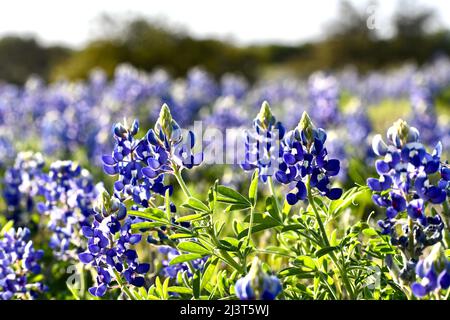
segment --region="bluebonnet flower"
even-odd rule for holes
[[[411,86],[410,101],[411,101],[412,111],[411,119],[410,123],[420,131],[421,135],[421,140],[428,145],[435,145],[443,135],[440,129],[434,103],[434,99],[432,90],[429,85],[426,84],[423,78],[416,79]]]
[[[367,108],[363,107],[358,99],[353,99],[349,104],[346,109],[347,112],[344,114],[345,120],[345,127],[347,132],[347,136],[348,144],[351,149],[352,154],[357,156],[361,158],[373,158],[373,153],[371,147],[370,142],[368,138],[373,129],[369,118],[367,114]]]
[[[285,132],[283,125],[279,122],[277,122],[271,111],[269,104],[265,101],[263,102],[259,113],[253,122],[253,128],[245,132],[245,157],[240,165],[244,170],[249,171],[259,168],[259,175],[262,181],[266,182],[268,177],[272,177],[277,168],[280,156],[280,140],[283,139]]]
[[[438,187],[443,190],[446,190],[447,196],[450,197],[450,166],[447,164],[442,164],[440,172],[441,177],[438,183]]]
[[[45,197],[45,202],[38,203],[37,207],[40,213],[49,217],[47,226],[52,233],[49,245],[57,257],[64,260],[73,258],[71,248],[80,249],[82,246],[80,235],[80,230],[82,226],[90,224],[92,216],[94,213],[92,206],[97,194],[97,190],[88,171],[71,161],[57,161],[51,164],[48,174],[43,176],[40,188],[40,193]]]
[[[282,286],[280,280],[276,276],[270,275],[263,271],[260,261],[255,257],[252,263],[252,265],[247,275],[237,280],[235,287],[235,292],[237,297],[241,300],[274,300],[277,296],[282,290]]]
[[[201,108],[211,105],[218,96],[220,92],[218,87],[213,78],[205,71],[199,68],[192,68],[188,73],[185,80],[176,81],[171,88],[171,94],[169,99],[165,99],[164,102],[171,105],[172,109],[177,116],[177,120],[181,125],[186,126],[191,124],[195,116],[197,115]]]
[[[161,274],[164,276],[174,279],[176,279],[179,273],[183,272],[187,273],[188,277],[191,277],[192,275],[191,271],[187,263],[180,263],[172,265],[169,265],[170,261],[180,255],[180,252],[176,249],[169,246],[159,246],[157,251],[165,257],[162,261],[162,265]],[[205,264],[209,257],[207,256],[201,258],[190,261],[192,267],[196,270],[203,270]]]
[[[43,173],[42,171],[44,164],[43,156],[39,153],[25,152],[20,152],[17,156],[13,167],[7,169],[5,173],[3,194],[7,207],[7,211],[11,216],[10,218],[14,220],[17,225],[25,225],[30,223],[30,217],[34,207],[34,198],[39,192],[39,184]]]
[[[114,182],[115,195],[120,199],[132,198],[138,204],[144,207],[148,207],[152,196],[151,192],[164,194],[167,187],[163,185],[163,173],[169,170],[167,153],[162,149],[154,152],[145,138],[136,140],[135,136],[138,132],[139,128],[139,124],[136,119],[129,128],[119,123],[114,126],[114,136],[116,143],[112,155],[104,155],[102,158],[104,165],[104,171],[110,175],[118,175],[118,179]],[[158,172],[152,169],[152,173],[149,177],[147,166],[157,169]]]
[[[426,258],[419,261],[416,266],[416,276],[421,279],[410,286],[415,297],[422,298],[431,293],[439,292],[441,290],[447,290],[450,286],[450,262],[443,252],[441,244],[437,243],[433,248],[429,255]]]
[[[221,97],[216,100],[212,107],[210,114],[204,118],[204,123],[206,123],[209,127],[216,128],[224,132],[228,129],[232,128],[236,128],[240,127],[244,125],[248,122],[248,116],[245,112],[245,107],[232,96],[227,96],[225,97]]]
[[[231,74],[224,74],[221,79],[221,96],[225,97],[229,96],[233,97],[237,100],[244,98],[247,92],[249,86],[246,80],[242,77]]]
[[[332,188],[330,178],[337,175],[340,170],[340,161],[336,159],[329,159],[327,150],[325,144],[327,136],[326,132],[322,129],[314,127],[307,113],[304,112],[297,128],[287,133],[282,143],[281,151],[282,155],[282,160],[276,173],[276,177],[278,181],[284,184],[288,184],[295,183],[294,192],[290,192],[286,198],[287,202],[291,205],[295,204],[300,200],[305,200],[307,196],[307,187],[304,180],[308,179],[311,187],[316,189],[323,195],[333,200],[340,198],[342,194],[342,189],[338,188]]]
[[[16,229],[12,228],[5,233],[3,237],[0,237],[0,300],[8,300],[16,298],[23,299],[32,299],[36,297],[47,288],[40,282],[30,282],[30,277],[41,273],[41,268],[39,261],[43,256],[43,251],[34,249],[32,241],[30,239],[30,231],[26,228],[20,228]]]
[[[121,199],[132,198],[136,204],[147,208],[154,194],[164,195],[167,189],[172,193],[173,187],[164,185],[164,174],[172,174],[176,170],[189,169],[200,164],[203,159],[203,153],[194,153],[195,139],[193,131],[189,131],[187,135],[183,136],[182,131],[178,124],[173,120],[167,105],[163,105],[158,119],[153,130],[151,128],[141,140],[134,137],[138,133],[139,127],[138,121],[134,121],[130,128],[119,123],[114,126],[114,137],[117,142],[111,155],[103,155],[104,170],[107,174],[119,176],[114,185],[116,194]]]
[[[327,128],[334,125],[338,124],[340,120],[339,105],[339,91],[337,79],[330,75],[320,72],[311,75],[309,79],[309,92],[310,106],[309,110],[312,117],[319,127]]]
[[[78,255],[79,259],[82,263],[94,266],[97,272],[96,282],[94,286],[88,289],[91,294],[95,296],[103,296],[114,280],[121,284],[123,280],[127,283],[137,287],[142,287],[145,283],[144,275],[149,271],[151,265],[144,263],[140,263],[137,252],[131,247],[141,241],[143,235],[131,233],[131,224],[134,223],[133,219],[127,215],[127,210],[124,204],[119,201],[116,197],[110,197],[105,190],[98,199],[97,205],[95,207],[95,215],[92,225],[82,227],[82,233],[88,240],[87,250]]]
[[[380,135],[375,136],[373,140],[373,150],[379,156],[384,156],[384,159],[377,160],[375,165],[380,178],[369,178],[366,183],[373,192],[373,200],[376,205],[386,209],[386,219],[378,222],[383,234],[391,235],[391,242],[401,248],[409,259],[416,261],[425,247],[435,244],[442,239],[443,221],[439,215],[431,216],[426,214],[426,205],[440,204],[446,201],[446,192],[442,184],[433,185],[429,178],[438,173],[441,168],[441,159],[442,148],[440,142],[431,154],[427,153],[426,149],[419,141],[419,133],[417,129],[409,126],[404,120],[399,120],[387,131],[388,145],[383,141]],[[407,222],[403,217],[408,217],[412,223]]]

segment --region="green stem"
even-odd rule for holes
[[[319,226],[320,232],[321,232],[323,241],[328,248],[330,245],[326,231],[319,213],[316,207],[312,194],[310,183],[310,177],[308,177],[307,186],[308,200],[312,208]]]
[[[250,209],[250,218],[248,231],[247,240],[247,245],[251,243],[250,242],[252,239],[252,231],[254,219],[254,207],[253,205]]]
[[[277,212],[279,216],[280,221],[283,221],[279,203],[276,195],[273,181],[271,176],[270,175],[267,179],[269,187],[270,192],[275,201],[275,204]]]
[[[328,248],[330,245],[326,231],[319,213],[316,207],[312,194],[310,183],[310,177],[308,177],[307,186],[308,200],[312,208],[319,226],[320,231],[322,235],[323,241]],[[345,265],[341,266],[338,260],[333,251],[330,251],[328,254],[336,266],[341,275],[346,290],[350,297],[350,299],[354,299],[354,294],[353,289],[349,280],[345,269]]]
[[[412,220],[409,216],[408,218],[409,226],[409,239],[408,248],[410,256],[410,259],[413,259],[415,255],[414,248],[414,235],[413,231],[414,225],[413,218]]]
[[[120,287],[127,295],[131,300],[136,300],[136,299],[132,293],[131,293],[129,289],[124,283],[122,280],[121,276],[114,268],[113,270],[116,280],[118,283]]]
[[[179,169],[175,169],[174,172],[174,176],[176,177],[177,181],[186,197],[188,198],[192,197],[191,196],[190,192],[185,183],[182,177],[181,172]]]
[[[78,267],[78,271],[80,275],[80,290],[79,288],[82,298],[86,297],[85,296],[85,289],[86,291],[85,282],[85,269],[84,264],[79,264]]]

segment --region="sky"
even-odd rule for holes
[[[212,37],[231,40],[238,44],[249,44],[273,42],[289,44],[293,44],[317,39],[323,36],[327,22],[336,17],[339,0],[296,0],[229,0],[225,1],[201,0],[166,0],[162,1],[142,0],[86,0],[72,1],[50,0],[4,0],[0,5],[0,36],[7,34],[25,34],[37,36],[44,44],[61,44],[73,47],[81,47],[98,34],[98,19],[104,12],[123,18],[138,14],[151,18],[156,18],[167,24],[186,28],[191,35],[201,38]],[[378,5],[370,6],[366,0],[352,0],[353,3],[375,17],[376,25],[381,34],[389,34],[387,19],[397,7],[397,1],[387,0],[378,0]],[[435,8],[439,14],[439,20],[450,27],[450,0],[411,0],[418,4]]]

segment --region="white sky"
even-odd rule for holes
[[[78,47],[94,37],[99,16],[103,13],[124,16],[137,13],[151,18],[156,17],[172,25],[185,26],[192,35],[200,37],[212,36],[231,39],[238,43],[248,44],[273,41],[283,43],[295,43],[314,39],[324,34],[324,27],[329,20],[336,17],[339,0],[296,0],[216,0],[162,0],[158,1],[146,0],[82,0],[74,1],[52,0],[2,0],[0,4],[0,35],[15,33],[24,33],[36,35],[46,44],[63,44]],[[377,22],[381,32],[388,32],[386,20],[397,6],[397,1],[387,0],[378,0]],[[416,0],[416,3],[436,8],[442,22],[450,25],[450,0]],[[368,3],[364,0],[352,0],[359,7]]]

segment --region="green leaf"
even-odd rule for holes
[[[193,214],[184,216],[176,219],[177,222],[182,222],[198,220],[208,216],[203,213],[196,213],[198,214]]]
[[[177,256],[169,262],[169,265],[173,265],[190,261],[198,259],[203,257],[203,255],[202,254],[194,253],[191,253],[187,254],[182,254]]]
[[[335,247],[331,246],[330,247],[326,247],[319,250],[315,253],[316,257],[320,258],[322,256],[334,251],[335,250],[339,248],[340,247],[334,246]]]
[[[176,286],[172,286],[168,287],[168,292],[178,293],[181,294],[185,294],[192,295],[192,289],[184,287]]]
[[[220,261],[216,258],[210,258],[205,265],[205,268],[202,276],[200,290],[201,290],[206,287],[206,286],[210,281],[215,272],[217,267],[217,262]]]
[[[4,225],[0,231],[0,236],[3,236],[12,228],[14,224],[13,220],[8,221],[5,225]]]
[[[304,255],[302,256],[298,256],[294,261],[294,263],[298,265],[303,266],[309,269],[314,270],[316,269],[316,266],[314,261],[311,257]]]
[[[305,226],[301,224],[289,224],[291,225],[287,225],[283,227],[281,231],[284,232],[295,230],[304,230],[305,228]]]
[[[193,234],[181,233],[175,233],[177,234],[173,234],[169,236],[169,239],[174,240],[176,239],[191,238],[195,236]]]
[[[133,231],[144,229],[149,229],[153,228],[167,225],[167,223],[163,222],[138,222],[140,223],[135,223],[131,225],[132,232]]]
[[[171,220],[171,216],[170,199],[170,192],[169,188],[167,188],[165,194],[165,210],[166,218],[169,222]]]
[[[254,225],[252,228],[252,234],[268,229],[272,228],[277,226],[279,224],[257,224],[259,225]],[[245,229],[239,233],[238,238],[239,239],[240,239],[248,235],[248,228]]]
[[[450,258],[450,249],[446,249],[444,252],[446,257],[449,258]]]
[[[254,220],[252,221],[256,224],[266,224],[277,225],[281,225],[279,221],[274,219],[270,214],[266,212],[262,213],[256,213],[255,211],[254,216]],[[245,222],[249,222],[250,220],[250,215],[247,215],[244,220]]]
[[[165,212],[160,209],[156,208],[148,208],[143,211],[129,210],[128,213],[129,215],[146,219],[150,220],[154,220],[164,222],[168,222],[168,221],[165,217]]]
[[[314,273],[308,272],[303,270],[299,268],[292,267],[288,267],[280,271],[278,274],[282,278],[290,276],[296,276],[297,278],[304,279],[309,279],[314,278]]]
[[[334,217],[337,217],[341,212],[342,214],[343,210],[353,205],[356,198],[369,190],[368,187],[353,187],[345,192],[341,197],[340,199],[335,200],[331,201],[331,202],[328,209],[328,215],[330,215]]]
[[[198,199],[193,197],[191,197],[183,204],[182,205],[183,207],[192,209],[196,211],[200,211],[205,213],[209,213],[210,212],[210,208],[208,206]]]
[[[266,199],[266,210],[270,215],[272,218],[278,221],[279,221],[279,213],[278,213],[276,201],[277,201],[275,197],[271,196]]]
[[[208,249],[198,243],[190,241],[184,241],[186,242],[182,242],[176,247],[180,250],[189,252],[193,253],[197,253],[202,255],[206,255],[212,253]]]
[[[232,204],[247,204],[249,208],[251,206],[251,202],[244,196],[238,192],[228,187],[221,185],[217,186],[217,191],[219,195],[217,200],[220,202]]]
[[[379,235],[378,234],[378,233],[375,229],[371,228],[365,228],[367,229],[363,229],[362,232],[365,235],[370,237],[375,236]]]
[[[155,288],[156,292],[161,299],[163,296],[163,288],[159,277],[156,277],[155,282]]]
[[[217,197],[217,193],[218,181],[217,179],[214,183],[214,185],[209,189],[208,194],[208,203],[210,208],[212,212],[214,212],[216,205]]]
[[[244,204],[233,204],[229,206],[225,209],[226,212],[237,211],[249,209],[252,206],[244,202]]]
[[[199,298],[201,291],[201,285],[200,287],[201,281],[200,272],[198,269],[193,276],[192,282],[193,292],[194,297],[197,299]]]
[[[239,242],[237,239],[228,237],[221,240],[219,240],[220,245],[220,249],[223,249],[227,251],[238,251],[238,248]]]
[[[257,198],[258,184],[259,178],[258,169],[256,169],[253,174],[252,177],[251,183],[249,189],[249,199],[253,206],[256,204]]]
[[[168,277],[167,277],[164,282],[162,287],[163,297],[164,300],[168,300],[169,296],[168,291],[169,282],[170,278]]]

